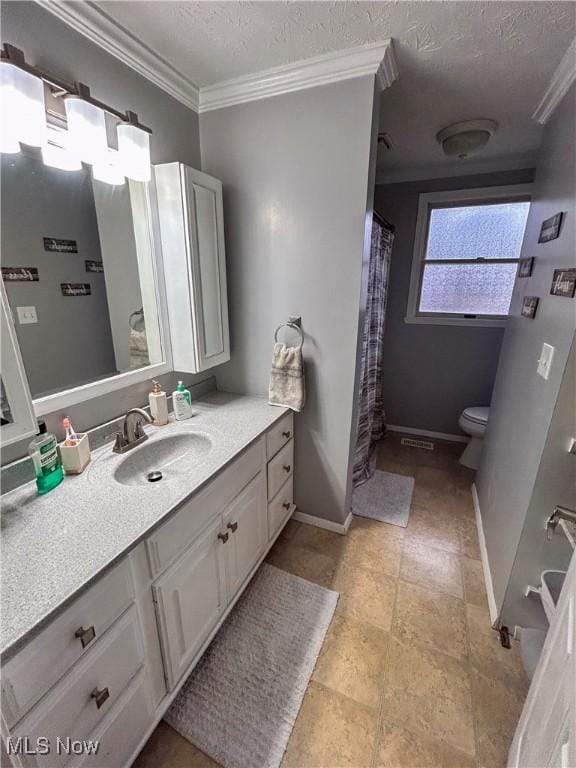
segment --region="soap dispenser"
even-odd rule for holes
[[[153,388],[149,395],[150,413],[156,426],[162,426],[168,424],[168,409],[166,392],[163,391],[159,382],[153,379]]]
[[[176,420],[183,420],[189,418],[193,415],[191,404],[191,394],[184,386],[182,381],[179,381],[177,388],[172,394],[174,415]]]

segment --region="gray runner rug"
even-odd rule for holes
[[[165,716],[165,720],[185,738],[226,768],[277,768],[280,764],[338,599],[337,593],[264,563],[248,586],[211,644],[193,671]]]
[[[356,515],[403,527],[407,526],[415,480],[411,477],[376,470],[373,476],[363,484],[354,489],[352,501],[352,512]]]

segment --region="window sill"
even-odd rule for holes
[[[481,327],[504,328],[507,322],[507,317],[490,318],[484,317],[475,318],[455,317],[429,316],[425,316],[407,315],[404,319],[405,323],[410,324],[424,324],[454,326]]]

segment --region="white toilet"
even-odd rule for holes
[[[464,410],[459,419],[459,425],[462,431],[469,435],[470,439],[459,461],[463,465],[474,470],[478,469],[483,445],[483,440],[489,417],[489,407],[469,407]]]

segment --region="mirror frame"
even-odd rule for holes
[[[37,418],[58,410],[64,409],[91,399],[111,393],[159,376],[173,370],[162,255],[154,175],[152,173],[152,179],[146,186],[146,201],[150,248],[155,282],[159,327],[164,359],[161,363],[150,365],[144,368],[113,375],[103,379],[30,400],[30,404]],[[21,361],[19,346],[14,332],[14,342]],[[26,379],[26,389],[30,398],[28,384]],[[34,422],[34,434],[36,431],[36,422]]]
[[[13,419],[12,423],[1,426],[0,431],[0,438],[2,446],[7,446],[36,434],[38,427],[27,379],[17,339],[12,316],[3,282],[0,280],[1,316],[1,340],[2,380]]]

